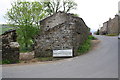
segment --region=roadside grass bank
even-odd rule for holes
[[[40,58],[36,58],[29,60],[21,60],[21,63],[24,63],[22,64],[27,63],[29,64],[30,63],[43,62],[50,62],[48,61],[52,62],[50,61],[56,61],[66,59],[68,58],[60,58],[48,57],[38,57]]]
[[[64,59],[66,58],[59,58],[47,57],[39,57],[38,60],[41,61],[54,61]]]
[[[97,40],[97,38],[92,35],[89,35],[87,40],[85,41],[84,42],[82,45],[81,44],[78,50],[78,55],[76,56],[79,56],[88,52],[92,49],[92,42],[90,41],[95,40]]]
[[[118,34],[108,34],[105,36],[118,36]]]

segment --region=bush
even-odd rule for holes
[[[19,63],[19,61],[15,61],[9,60],[2,60],[2,64],[8,64]]]
[[[0,64],[1,66],[2,62],[0,59]]]
[[[2,64],[10,64],[10,61],[8,60],[4,60],[3,59]]]
[[[80,46],[78,50],[79,53],[82,54],[88,51],[89,51],[91,44],[89,39],[87,40],[83,43],[84,44]]]
[[[100,30],[98,29],[96,33],[96,35],[99,35]]]
[[[78,55],[84,54],[85,53],[89,51],[91,47],[91,40],[94,40],[98,38],[93,37],[95,36],[89,35],[87,40],[85,41],[84,42],[81,46],[80,44],[80,47],[78,49]]]
[[[97,38],[91,35],[90,36],[89,34],[88,39],[92,40],[96,40]]]

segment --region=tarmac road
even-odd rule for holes
[[[95,36],[101,41],[96,48],[88,53],[78,57],[68,59],[61,61],[51,63],[39,64],[22,65],[20,66],[11,66],[3,67],[3,72],[2,77],[5,78],[118,78],[118,39],[117,37],[99,36]]]

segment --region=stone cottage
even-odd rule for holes
[[[103,27],[101,27],[100,32],[100,34],[104,35],[105,34],[119,34],[120,32],[120,16],[118,15],[114,15],[116,16],[112,19],[110,18],[107,22],[103,23]]]
[[[41,21],[40,22],[41,25],[40,26],[41,29],[39,35],[36,36],[35,41],[35,57],[47,57],[52,56],[53,52],[53,50],[59,50],[72,49],[73,51],[73,55],[75,56],[77,55],[77,51],[80,46],[88,37],[89,32],[89,28],[86,25],[82,18],[74,16],[73,14],[68,14],[63,12],[59,12],[57,13],[56,13],[46,18]]]
[[[100,35],[106,35],[107,34],[108,22],[109,21],[103,23],[103,27],[101,27],[100,31]]]
[[[110,18],[108,22],[108,34],[118,34],[119,32],[119,26],[120,28],[119,23],[119,19],[120,17],[117,15],[114,16],[116,17],[112,19]]]
[[[8,31],[7,31],[1,35],[0,34],[0,39],[2,39],[2,43],[1,41],[2,47],[2,61],[4,62],[5,61],[6,62],[15,63],[19,61],[19,45],[16,41],[17,39],[16,30],[10,30]]]

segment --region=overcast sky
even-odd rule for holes
[[[80,17],[83,18],[83,19],[89,28],[90,27],[92,30],[92,31],[96,30],[100,27],[101,27],[103,22],[107,21],[109,18],[112,18],[116,15],[114,14],[118,14],[118,3],[120,0],[74,0],[78,5],[77,10],[72,12],[75,13],[79,14]],[[11,3],[15,0],[1,0],[0,3],[0,24],[2,23],[6,23],[6,21],[3,16],[4,16],[7,11],[7,9],[11,8]],[[30,1],[32,0],[28,0]]]

